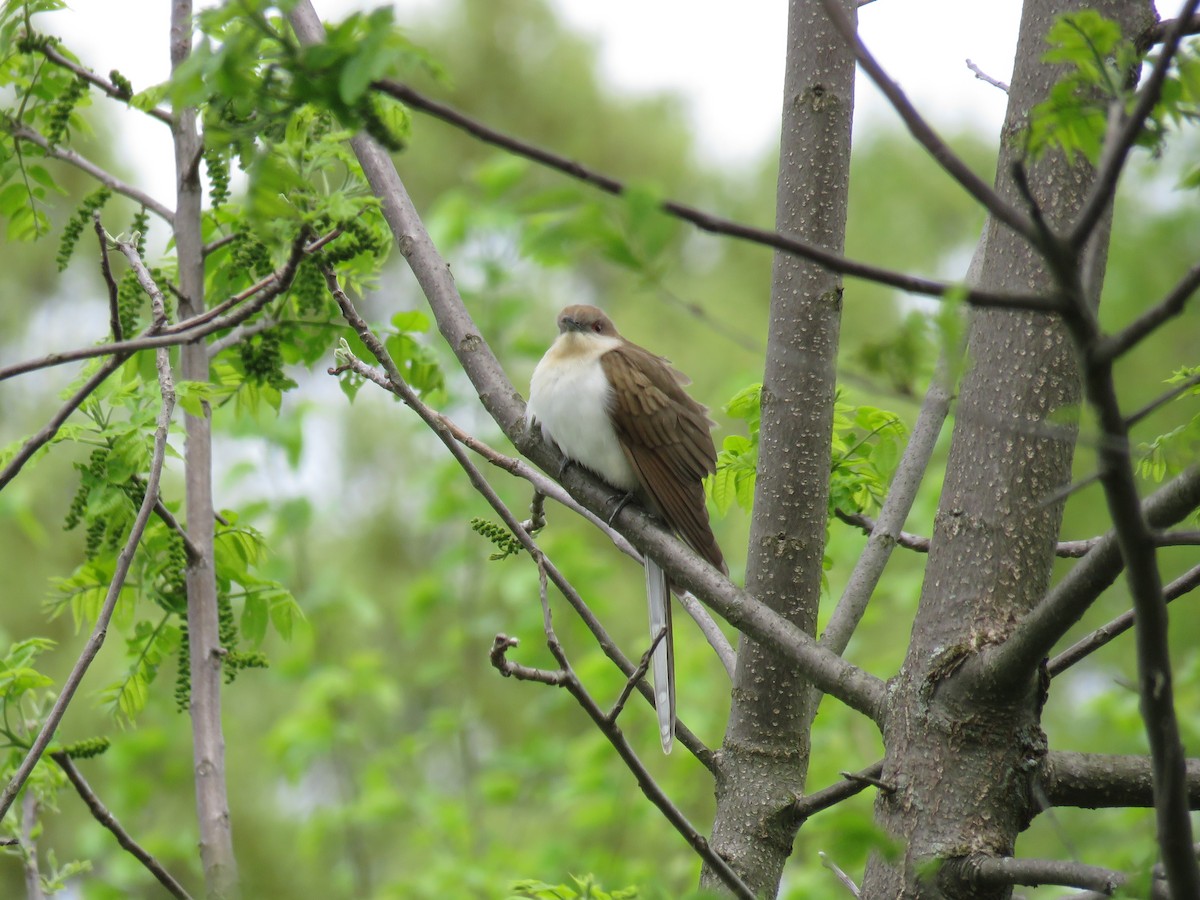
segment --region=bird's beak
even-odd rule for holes
[[[575,318],[564,315],[559,318],[559,327],[560,333],[565,333],[573,331],[579,331],[583,330],[581,325]]]

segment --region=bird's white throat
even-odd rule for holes
[[[633,491],[638,485],[638,480],[619,443],[609,415],[613,391],[600,360],[604,354],[620,346],[620,338],[576,332],[566,332],[558,337],[539,363],[532,375],[527,420],[541,424],[543,432],[567,457],[591,470],[615,487]]]

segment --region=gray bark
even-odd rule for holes
[[[972,317],[968,352],[970,369],[963,382],[950,456],[917,616],[906,662],[894,682],[884,731],[887,753],[882,777],[898,789],[878,797],[877,820],[906,845],[897,866],[873,858],[862,889],[866,898],[1010,897],[1011,888],[973,889],[924,869],[927,863],[975,854],[1009,855],[1017,835],[1036,812],[1033,778],[1047,749],[1039,723],[1042,697],[1037,673],[999,690],[978,679],[967,685],[955,677],[961,663],[980,647],[1004,639],[1016,621],[1046,594],[1064,503],[1046,501],[1070,481],[1075,432],[1054,416],[1079,404],[1081,382],[1074,344],[1059,318],[1042,314],[977,310]],[[1022,158],[1022,127],[1033,105],[1045,97],[1062,70],[1043,61],[1045,35],[1058,15],[1087,6],[1120,21],[1128,35],[1149,24],[1152,11],[1144,0],[1093,3],[1029,0],[1025,3],[998,167],[997,190],[1008,203],[1023,204],[1012,177],[1012,166]],[[980,273],[981,289],[1054,292],[1054,282],[1036,253],[1008,228],[991,222]],[[1093,178],[1091,167],[1053,152],[1027,164],[1029,183],[1050,227],[1061,230],[1075,218]],[[1089,268],[1084,280],[1096,301],[1103,275],[1108,234],[1104,225],[1086,257]]]
[[[815,632],[824,550],[836,361],[842,302],[841,280],[837,274],[792,255],[775,255],[766,370],[764,374],[758,475],[748,557],[746,590],[810,635]],[[738,652],[730,718],[719,757],[716,812],[712,843],[759,895],[774,896],[795,835],[796,821],[784,813],[803,791],[809,756],[808,708],[814,696],[793,664],[743,634]],[[840,254],[844,245],[853,105],[854,59],[817,0],[791,0],[777,203],[777,229]],[[705,887],[718,888],[716,878],[707,871],[701,879]]]
[[[211,412],[205,403],[203,416],[185,415],[185,481],[188,535],[202,556],[189,563],[186,576],[190,654],[190,713],[193,731],[193,761],[200,846],[207,896],[222,900],[239,896],[237,867],[233,849],[225,776],[225,751],[221,720],[221,654],[214,566],[214,507],[212,489]],[[173,127],[177,189],[174,231],[177,255],[181,315],[197,315],[204,310],[204,269],[201,234],[201,189],[198,164],[202,148],[193,108],[178,109]],[[174,0],[171,10],[171,60],[173,69],[184,63],[190,52],[192,36],[191,0]],[[180,348],[180,369],[183,380],[202,382],[209,381],[208,353],[203,340]]]

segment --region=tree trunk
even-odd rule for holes
[[[222,672],[214,562],[214,507],[212,489],[211,412],[206,402],[203,416],[185,415],[186,448],[185,471],[188,534],[201,555],[189,563],[186,575],[190,672],[190,710],[193,732],[193,762],[200,844],[207,896],[221,900],[238,897],[239,891],[227,798],[220,695]],[[173,126],[177,190],[174,232],[178,264],[181,315],[188,318],[204,311],[204,268],[201,233],[201,191],[199,165],[202,146],[197,130],[195,109],[177,109]],[[172,4],[171,31],[171,57],[173,70],[182,64],[189,55],[192,41],[191,0],[176,0]],[[180,347],[180,369],[183,380],[202,382],[210,380],[207,347],[202,340]]]
[[[747,591],[810,634],[815,632],[824,551],[836,363],[842,301],[841,276],[793,255],[775,255],[766,370],[763,383],[759,462],[747,568]],[[808,767],[809,743],[806,683],[789,663],[752,640],[741,638],[729,722],[719,758],[713,845],[759,894],[774,897],[797,827],[787,811],[803,789]],[[839,254],[844,246],[853,105],[854,59],[817,0],[791,0],[777,203],[777,228]],[[715,889],[719,882],[707,871],[701,883]],[[852,16],[857,5],[850,0],[844,4]]]
[[[901,859],[895,866],[873,857],[863,887],[864,898],[1009,897],[1011,889],[971,889],[939,876],[930,863],[973,854],[1011,855],[1017,835],[1035,814],[1033,776],[1047,747],[1040,725],[1042,694],[1037,672],[1006,691],[954,678],[961,662],[980,647],[1003,639],[1016,621],[1046,595],[1065,499],[1054,499],[1070,481],[1076,430],[1061,417],[1080,403],[1080,369],[1072,340],[1058,316],[980,309],[971,317],[968,370],[962,386],[953,439],[918,611],[906,662],[893,684],[884,732],[887,750],[883,778],[897,789],[880,796],[875,807],[880,824],[905,844]],[[1042,62],[1047,31],[1059,15],[1088,6],[1118,20],[1128,35],[1147,25],[1152,12],[1146,0],[1112,0],[1102,4],[1051,0],[1027,0],[1024,8],[996,181],[997,190],[1009,204],[1026,206],[1013,179],[1013,165],[1023,160],[1023,127],[1034,104],[1045,98],[1062,68]],[[984,290],[1053,294],[1057,288],[1038,254],[1013,231],[992,221],[988,226],[978,284]],[[1094,176],[1090,166],[1052,151],[1038,160],[1025,160],[1032,193],[1051,228],[1061,230],[1077,212]],[[1086,255],[1085,281],[1096,303],[1102,278],[1108,237],[1106,222]]]

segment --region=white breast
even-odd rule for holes
[[[600,356],[619,344],[614,338],[566,333],[557,339],[535,369],[531,381],[527,421],[539,423],[546,438],[553,442],[567,457],[593,471],[615,487],[633,491],[638,485],[637,477],[620,447],[608,414],[612,390],[600,363]]]

